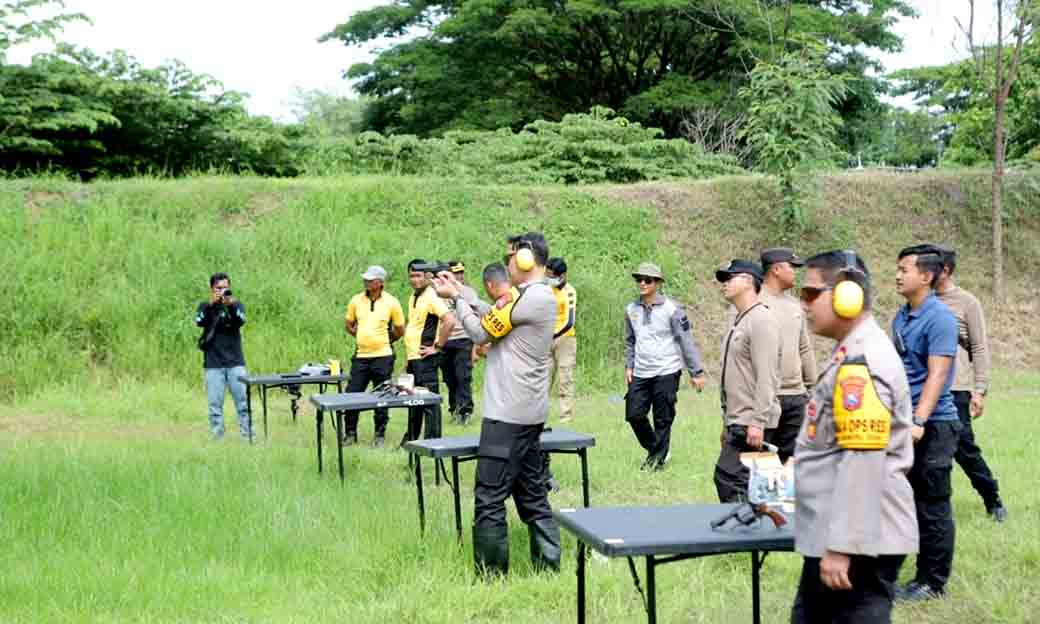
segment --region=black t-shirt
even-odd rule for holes
[[[212,304],[208,302],[201,302],[197,309],[196,324],[204,329],[204,335],[209,337],[212,329],[212,336],[204,346],[204,368],[228,368],[246,365],[242,349],[240,329],[246,322],[244,305],[237,301],[230,305],[220,303]]]

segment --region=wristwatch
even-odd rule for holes
[[[921,417],[914,415],[912,418],[912,422],[914,426],[924,427],[928,419],[919,418]]]

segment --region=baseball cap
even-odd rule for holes
[[[761,252],[760,259],[763,266],[771,264],[786,262],[790,263],[793,267],[800,267],[804,266],[804,260],[796,255],[792,249],[784,247],[767,248]]]
[[[461,261],[457,260],[453,260],[448,262],[450,272],[455,273],[465,272],[465,266]]]
[[[642,276],[655,278],[659,280],[664,281],[663,273],[662,272],[658,265],[648,262],[644,262],[639,265],[636,271],[631,274],[635,278]]]
[[[759,265],[751,261],[740,259],[734,259],[716,271],[715,276],[716,280],[720,282],[727,282],[731,276],[738,274],[748,274],[759,280],[763,279],[762,271]]]
[[[385,281],[387,277],[387,272],[383,267],[376,265],[370,265],[361,276],[364,280],[380,280]]]

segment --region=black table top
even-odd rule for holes
[[[406,442],[404,448],[410,453],[437,458],[475,455],[479,446],[479,435],[425,439]],[[539,438],[543,451],[563,450],[594,447],[596,438],[588,434],[580,433],[564,429],[552,429],[544,431]]]
[[[321,410],[327,411],[348,410],[367,410],[384,407],[411,407],[441,403],[442,399],[440,395],[433,393],[425,393],[412,395],[382,396],[376,393],[366,392],[357,393],[337,393],[315,394],[310,397],[310,402]]]
[[[744,527],[732,519],[720,530],[713,530],[709,523],[734,508],[735,504],[696,504],[655,507],[598,507],[557,510],[554,515],[563,527],[574,533],[593,549],[609,557],[690,554],[711,554],[756,551],[790,551],[794,549],[793,514],[787,515],[788,524],[778,530],[768,518],[758,519],[752,526]]]
[[[281,374],[249,375],[240,377],[241,381],[248,385],[278,386],[312,384],[334,384],[338,382],[345,382],[349,379],[349,375],[343,374],[335,376],[329,375],[305,375],[298,373],[285,373]]]

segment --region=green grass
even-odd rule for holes
[[[311,409],[293,426],[282,394],[272,404],[271,440],[252,447],[237,440],[233,424],[226,442],[214,443],[206,438],[200,390],[181,396],[199,415],[191,421],[172,425],[157,418],[140,422],[77,417],[46,409],[0,408],[0,544],[0,622],[302,622],[344,620],[360,622],[561,622],[575,619],[575,541],[565,533],[564,571],[558,575],[532,573],[528,559],[526,530],[511,512],[512,571],[507,581],[490,585],[477,584],[471,571],[471,542],[467,528],[462,549],[455,542],[450,491],[432,486],[432,466],[427,465],[427,536],[420,540],[414,490],[403,452],[363,448],[348,450],[347,481],[341,486],[333,470],[316,475]],[[976,430],[1012,514],[1006,526],[993,525],[959,469],[955,481],[957,549],[949,600],[896,611],[896,622],[919,624],[961,622],[1031,622],[1040,604],[1034,583],[1040,571],[1040,501],[1031,478],[1038,439],[1034,422],[1040,401],[1035,375],[1024,387],[999,383]],[[593,505],[627,505],[713,502],[712,468],[717,452],[717,396],[681,392],[672,465],[663,473],[649,475],[636,470],[642,457],[623,418],[623,404],[605,395],[581,398],[575,429],[595,434],[598,446],[590,452]],[[750,619],[748,557],[728,556],[671,564],[658,572],[661,621],[702,622],[745,621]],[[596,622],[639,622],[642,608],[623,560],[593,561],[589,565],[589,618]],[[767,622],[786,621],[801,561],[793,554],[771,555],[763,573],[763,610]],[[558,455],[552,466],[566,489],[551,499],[555,508],[581,505],[580,472],[576,459]],[[472,521],[473,463],[462,465],[464,527]],[[392,411],[390,437],[397,440],[403,430],[403,415]],[[371,418],[362,415],[362,443],[371,437]],[[449,424],[449,436],[463,430]]]

